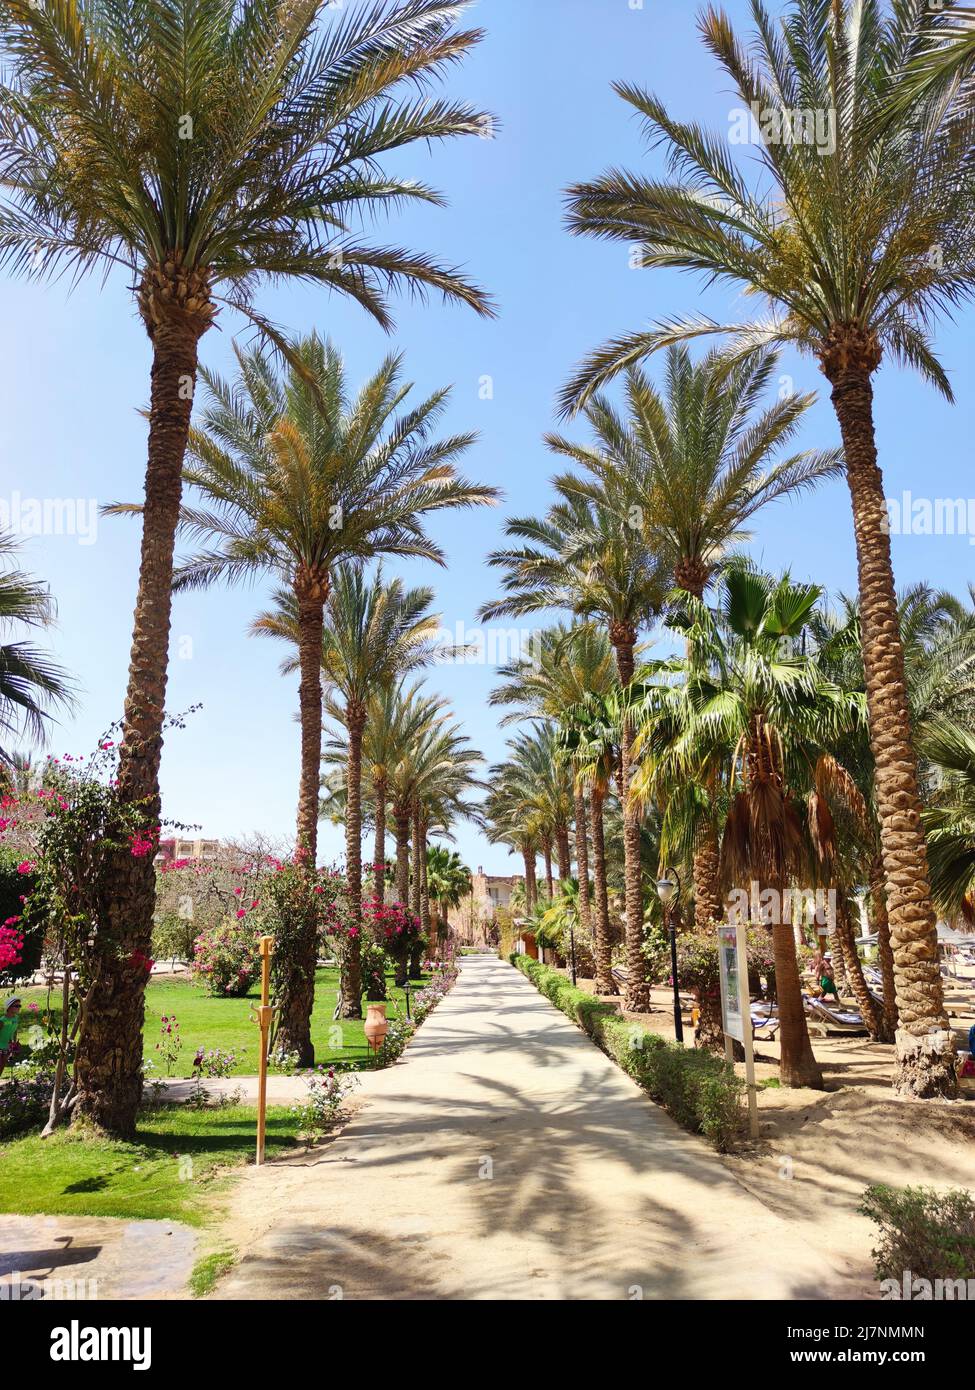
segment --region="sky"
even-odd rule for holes
[[[497,578],[484,557],[502,542],[506,515],[539,515],[550,502],[549,478],[560,466],[541,441],[555,423],[554,397],[578,360],[602,340],[670,315],[698,312],[733,320],[750,315],[750,305],[679,272],[630,270],[627,247],[571,237],[563,227],[563,189],[615,165],[660,174],[663,156],[645,147],[636,118],[610,87],[624,79],[654,90],[673,113],[728,134],[737,102],[697,35],[694,4],[685,0],[482,0],[471,11],[487,38],[448,82],[448,90],[497,115],[495,138],[473,138],[402,154],[396,168],[433,182],[448,195],[449,208],[411,210],[374,229],[375,241],[419,248],[461,268],[495,297],[500,316],[489,322],[460,307],[399,301],[391,337],[351,303],[306,287],[266,290],[258,295],[259,310],[294,335],[316,329],[340,346],[354,384],[373,372],[391,347],[402,352],[417,394],[454,386],[444,432],[479,431],[464,471],[504,491],[500,507],[435,518],[429,529],[447,554],[447,570],[417,562],[399,570],[413,582],[433,584],[445,627],[470,642],[485,633],[486,660],[430,670],[427,685],[450,699],[472,742],[490,764],[503,758],[506,736],[487,703],[508,638],[476,623],[477,608],[497,593]],[[122,713],[138,567],[139,522],[93,516],[101,503],[140,498],[144,469],[150,352],[124,273],[79,285],[0,280],[8,327],[0,346],[1,518],[24,534],[32,530],[33,503],[77,502],[75,534],[28,535],[24,565],[51,585],[59,622],[47,640],[82,688],[79,711],[53,729],[46,752],[91,752],[101,731]],[[184,729],[168,734],[162,765],[163,815],[213,837],[292,835],[298,778],[297,677],[281,677],[277,645],[247,636],[249,620],[264,606],[271,582],[248,588],[181,595],[175,598],[168,705],[171,712],[202,705]],[[971,315],[937,328],[937,344],[957,395],[952,407],[914,376],[886,365],[876,380],[877,435],[888,498],[965,498],[972,521],[963,534],[893,536],[897,583],[925,580],[964,595],[975,563],[975,506],[971,464],[975,362]],[[779,503],[758,516],[750,551],[764,565],[839,591],[855,592],[855,555],[847,486],[839,479],[796,503]],[[796,446],[824,448],[838,443],[837,426],[815,364],[786,353],[781,362],[782,385],[821,393]],[[502,875],[521,867],[471,825],[458,824],[455,843],[469,866]],[[201,343],[204,362],[229,373],[234,336],[251,341],[247,325],[226,317]],[[320,857],[329,861],[342,853],[342,829],[323,824]],[[746,0],[726,0],[733,22],[747,30]]]

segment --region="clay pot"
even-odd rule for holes
[[[383,1043],[387,1033],[389,1025],[386,1016],[386,1002],[367,1002],[367,1010],[364,1030],[367,1041],[370,1047],[374,1052],[378,1052]]]

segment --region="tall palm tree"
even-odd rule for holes
[[[462,8],[451,0],[379,0],[343,14],[325,1],[121,0],[36,5],[33,0],[1,0],[7,65],[0,100],[0,262],[30,276],[118,269],[131,278],[152,356],[142,549],[118,782],[121,799],[142,809],[147,827],[158,825],[160,760],[167,677],[174,544],[200,343],[223,307],[245,316],[290,356],[290,349],[254,306],[255,290],[267,279],[315,283],[354,299],[384,327],[390,328],[389,289],[429,292],[491,312],[479,290],[423,254],[371,244],[357,232],[361,220],[409,201],[439,202],[435,189],[382,169],[383,155],[408,145],[483,131],[483,116],[469,105],[429,95],[429,85],[465,56],[481,35],[455,27]],[[154,898],[153,857],[120,853],[107,868],[101,939],[106,946],[77,1063],[79,1110],[117,1134],[131,1134],[141,1094],[144,981],[138,961],[148,951]]]
[[[64,669],[41,649],[19,636],[18,640],[0,641],[0,775],[13,782],[23,774],[22,758],[7,744],[10,738],[25,738],[34,743],[40,742],[55,709],[70,709],[74,702],[73,681]],[[49,591],[44,584],[19,568],[0,569],[0,634],[14,636],[23,630],[41,630],[51,627],[55,618],[55,606]],[[0,564],[15,561],[19,546],[13,537],[0,534]]]
[[[347,889],[350,923],[362,931],[362,747],[369,710],[369,695],[374,686],[391,687],[395,679],[431,661],[441,618],[428,612],[434,596],[431,588],[407,589],[400,579],[385,582],[380,568],[371,584],[360,565],[344,563],[334,569],[326,608],[321,662],[328,689],[325,708],[344,725],[348,735],[345,808]],[[276,596],[276,608],[259,616],[252,625],[253,633],[282,639],[300,651],[302,611],[294,591],[281,589]],[[361,1018],[360,938],[353,937],[343,957],[339,1007],[340,1017]],[[296,654],[282,662],[283,675],[298,669],[301,657]],[[310,1018],[310,1008],[307,1023],[303,1016],[294,1021],[303,1035]],[[287,1021],[282,1009],[281,1029]]]
[[[950,400],[951,384],[932,347],[929,324],[936,311],[950,311],[970,296],[975,275],[975,170],[969,157],[975,131],[975,106],[958,109],[933,88],[891,114],[906,70],[929,48],[935,20],[925,0],[904,0],[887,12],[880,0],[794,0],[782,22],[772,20],[760,0],[751,0],[757,32],[754,49],[744,50],[724,13],[710,6],[700,22],[704,41],[731,78],[746,113],[756,110],[762,187],[756,192],[727,153],[725,141],[671,117],[657,97],[620,83],[618,93],[643,116],[651,141],[665,145],[674,179],[651,181],[615,171],[569,191],[569,221],[575,232],[640,243],[642,264],[697,270],[761,296],[772,308],[766,320],[724,326],[706,319],[681,320],[616,340],[592,355],[563,393],[564,408],[574,409],[617,372],[654,350],[702,334],[726,334],[732,361],[762,346],[788,344],[813,357],[829,382],[842,439],[854,520],[871,732],[891,933],[899,980],[896,1087],[917,1097],[955,1094],[953,1036],[945,1013],[897,616],[886,505],[874,434],[872,378],[886,356],[916,369]],[[794,139],[790,113],[806,111],[829,119],[818,140]]]
[[[523,547],[491,553],[488,563],[503,570],[504,598],[482,606],[481,617],[519,616],[548,609],[565,609],[577,617],[602,621],[615,653],[620,683],[625,687],[633,680],[635,651],[640,627],[661,610],[667,586],[660,560],[648,547],[641,531],[627,519],[625,499],[611,482],[597,494],[581,496],[577,478],[561,477],[553,480],[558,499],[544,519],[523,518],[508,520],[507,535],[528,542]],[[645,975],[639,811],[627,794],[632,774],[632,726],[624,719],[618,780],[624,812],[624,831],[627,952],[627,1007],[638,1012],[649,1008],[649,988]]]
[[[457,476],[452,462],[472,444],[472,435],[431,438],[449,395],[444,390],[401,412],[412,387],[400,380],[401,358],[390,356],[354,398],[349,395],[342,359],[336,349],[313,334],[295,346],[295,364],[279,374],[268,355],[258,350],[237,353],[241,376],[234,386],[203,369],[210,399],[199,426],[190,431],[185,479],[203,497],[204,507],[181,506],[181,528],[200,537],[207,547],[178,567],[173,584],[179,590],[207,587],[220,580],[234,583],[266,572],[288,583],[297,615],[300,680],[301,766],[297,824],[299,849],[313,868],[316,856],[320,771],[324,616],[336,566],[343,560],[363,561],[379,555],[419,556],[443,564],[443,553],[424,531],[425,516],[442,509],[490,502],[497,494]],[[316,943],[307,937],[294,979],[306,981],[299,998],[280,1000],[282,1041],[305,1057],[311,1052],[310,1025]]]
[[[748,539],[747,524],[762,507],[783,497],[793,497],[843,469],[840,451],[802,451],[784,456],[815,396],[792,394],[761,409],[762,398],[779,364],[776,353],[762,349],[729,367],[720,353],[711,352],[695,365],[685,344],[674,344],[667,352],[662,393],[637,366],[626,371],[625,412],[617,411],[605,396],[593,396],[583,408],[595,442],[591,445],[575,443],[558,434],[548,436],[549,446],[585,469],[589,476],[565,484],[598,501],[607,486],[624,501],[628,521],[641,527],[648,549],[669,569],[674,586],[700,599],[728,549]],[[701,925],[713,919],[718,896],[716,837],[709,816],[699,816],[693,872],[696,917]],[[706,794],[699,803],[706,812]]]
[[[499,671],[502,683],[490,693],[489,704],[510,709],[501,720],[502,725],[530,718],[554,721],[562,725],[567,711],[580,704],[589,694],[604,695],[614,686],[616,678],[613,652],[605,632],[589,624],[577,624],[571,627],[560,625],[542,631],[537,639],[534,653],[502,666]],[[594,931],[589,875],[588,820],[585,789],[578,778],[573,777],[573,785],[579,916],[585,934],[592,935]],[[609,960],[607,942],[601,948],[604,959]]]

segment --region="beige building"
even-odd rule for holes
[[[508,876],[486,875],[480,865],[472,878],[472,892],[447,914],[449,922],[461,943],[470,945],[487,944],[492,927],[495,923],[499,908],[510,908],[511,900],[515,885],[523,882],[520,876]]]

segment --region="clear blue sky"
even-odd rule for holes
[[[559,0],[480,0],[473,15],[489,34],[477,54],[450,79],[455,90],[501,117],[499,137],[411,153],[407,165],[445,190],[451,207],[412,212],[377,230],[377,239],[416,245],[464,267],[500,302],[501,318],[490,324],[461,309],[400,303],[394,344],[406,353],[408,375],[425,391],[455,383],[448,428],[481,431],[467,471],[505,490],[502,508],[440,520],[433,529],[449,555],[449,571],[413,565],[410,578],[436,584],[446,626],[476,627],[475,610],[496,588],[482,557],[499,542],[505,513],[538,513],[546,506],[554,461],[540,441],[553,422],[553,396],[579,357],[603,338],[662,316],[694,310],[739,318],[749,308],[678,273],[629,271],[626,248],[571,238],[562,228],[563,187],[616,164],[659,171],[660,154],[644,152],[637,123],[609,87],[614,79],[632,79],[658,92],[674,113],[727,130],[734,99],[697,37],[691,0]],[[3,281],[6,331],[0,380],[5,497],[133,499],[141,492],[150,350],[123,277],[76,287]],[[217,590],[175,599],[169,708],[204,705],[185,731],[170,734],[163,761],[164,814],[214,835],[292,833],[298,772],[295,680],[280,678],[275,645],[246,638],[246,626],[263,599],[262,590]],[[52,734],[50,752],[86,752],[120,709],[125,683],[138,560],[138,524],[106,519],[89,546],[70,536],[40,536],[26,543],[26,564],[50,583],[60,609],[53,647],[84,688],[82,713]],[[887,366],[877,382],[878,436],[888,495],[970,496],[974,371],[970,317],[939,329],[938,342],[961,404],[950,407],[914,377]],[[782,504],[760,516],[752,550],[771,569],[785,566],[834,590],[855,588],[854,548],[846,485],[838,481],[797,505]],[[263,294],[260,309],[294,333],[317,328],[342,346],[354,381],[375,368],[391,341],[354,306],[304,289]],[[898,583],[921,579],[964,592],[975,561],[967,536],[902,536],[893,540]],[[473,741],[490,762],[501,756],[505,739],[485,701],[496,675],[489,666],[468,665],[431,671],[430,684],[451,698]],[[469,865],[502,874],[518,867],[471,828],[459,826],[456,840]],[[803,442],[826,447],[838,439],[832,411],[824,399],[810,415]],[[202,343],[206,361],[227,370],[232,333],[247,330],[228,320]],[[813,364],[788,357],[782,365],[800,390],[821,388]],[[340,854],[341,831],[324,826],[324,857]],[[745,0],[726,5],[738,25],[747,25]],[[484,376],[494,378],[493,401],[479,398]]]

